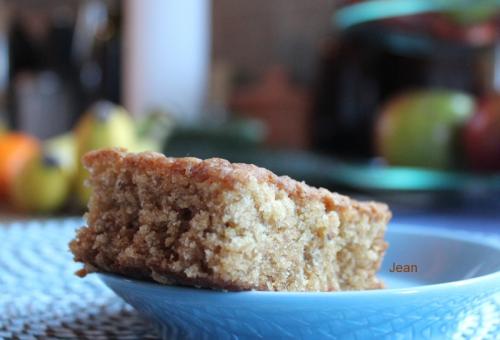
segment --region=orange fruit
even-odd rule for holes
[[[10,191],[10,188],[13,183],[15,177],[25,164],[30,159],[39,152],[40,148],[39,141],[35,138],[27,134],[16,132],[13,132],[0,136],[0,197],[6,197]]]

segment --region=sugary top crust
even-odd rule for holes
[[[92,151],[83,156],[83,164],[91,172],[96,168],[111,166],[121,161],[124,166],[149,171],[157,172],[158,174],[174,172],[188,177],[191,181],[200,182],[219,182],[229,189],[234,187],[237,183],[246,184],[252,177],[261,182],[266,182],[286,191],[292,199],[318,200],[323,202],[328,210],[336,208],[341,210],[348,209],[354,209],[361,213],[367,213],[371,219],[389,221],[391,213],[387,205],[379,202],[360,202],[343,195],[331,192],[323,188],[316,188],[308,185],[304,182],[299,182],[287,176],[278,176],[266,169],[251,164],[233,163],[221,158],[212,158],[204,160],[192,157],[177,158],[167,157],[162,154],[155,152],[130,153],[121,148],[112,148]]]

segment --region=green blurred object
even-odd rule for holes
[[[329,156],[307,151],[287,150],[272,150],[263,146],[265,135],[265,128],[259,121],[249,120],[236,120],[222,125],[209,127],[176,127],[166,144],[164,152],[167,156],[178,157],[192,156],[204,159],[215,157],[223,158],[233,162],[251,163],[269,169],[279,175],[287,175],[298,180],[304,180],[313,185],[332,186],[340,186],[364,192],[439,192],[445,191],[457,192],[500,192],[500,173],[487,176],[464,172],[425,169],[409,167],[391,167],[372,160],[361,162],[351,162]]]
[[[473,97],[462,92],[442,89],[429,89],[408,92],[392,99],[384,105],[376,121],[375,136],[375,142],[378,155],[383,157],[392,165],[447,169],[457,165],[458,160],[460,141],[459,131],[473,115],[475,108],[475,101]]]
[[[341,186],[364,192],[384,191],[391,192],[439,192],[444,191],[484,193],[500,192],[500,174],[482,175],[472,173],[456,171],[433,170],[413,167],[394,167],[376,163],[372,161],[360,162],[352,162],[312,152],[285,150],[273,150],[257,147],[237,147],[206,142],[202,144],[170,144],[167,155],[177,157],[194,156],[204,159],[214,157],[224,158],[234,162],[250,163],[267,168],[279,175],[287,175],[298,180],[304,180],[314,185],[331,186]]]
[[[448,14],[457,22],[467,24],[475,23],[487,20],[494,16],[500,5],[500,0],[370,0],[343,7],[336,12],[333,18],[333,21],[337,28],[344,29],[370,21],[381,20],[390,18],[436,12]]]
[[[266,129],[262,122],[257,120],[245,119],[235,119],[226,123],[218,125],[196,126],[178,126],[174,128],[171,135],[167,140],[163,150],[167,155],[180,156],[191,156],[206,157],[206,154],[210,154],[211,150],[246,150],[256,148],[263,144],[266,134]],[[172,154],[182,150],[180,154]]]
[[[161,111],[153,111],[137,122],[137,139],[138,137],[137,147],[132,151],[162,151],[162,149],[173,130],[175,125],[174,118],[166,112]]]
[[[470,0],[468,1],[460,1],[463,2],[467,2],[469,6],[464,6],[464,8],[459,7],[457,8],[450,8],[445,12],[450,18],[456,22],[463,24],[474,24],[486,21],[490,19],[497,14],[500,6],[500,1],[496,0]]]

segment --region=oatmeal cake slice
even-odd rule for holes
[[[223,159],[169,158],[157,153],[149,152],[134,154],[121,149],[105,149],[88,153],[82,160],[90,173],[90,184],[93,190],[87,216],[88,225],[80,230],[70,246],[76,261],[84,262],[83,276],[88,272],[101,271],[154,280],[166,284],[178,284],[232,290],[317,291],[357,290],[381,288],[381,281],[375,276],[387,245],[383,238],[391,214],[386,205],[373,202],[362,203],[321,188],[317,189],[287,177],[279,177],[265,169],[246,164],[233,164]]]

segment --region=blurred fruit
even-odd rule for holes
[[[13,202],[16,207],[24,211],[34,213],[50,213],[58,210],[64,205],[68,198],[70,192],[71,182],[67,172],[63,165],[54,157],[44,154],[33,156],[22,168],[20,172],[15,176],[13,185],[11,191],[11,197]]]
[[[132,117],[126,112],[124,108],[107,101],[99,101],[90,108],[79,121],[75,129],[78,160],[86,153],[92,150],[109,147],[123,147],[132,150],[136,147],[137,139],[134,123]],[[90,195],[90,189],[86,187],[84,183],[89,175],[79,161],[76,182],[76,193],[80,204],[85,206]]]
[[[67,134],[60,135],[44,141],[43,145],[43,149],[45,154],[52,157],[56,159],[63,169],[67,172],[70,177],[75,175],[77,170],[78,163],[78,159],[76,141],[74,133],[65,133]]]
[[[137,122],[137,127],[136,131],[137,135],[137,142],[134,148],[130,150],[134,152],[151,151],[161,152],[165,143],[165,142],[170,135],[174,126],[174,122],[168,113],[160,111],[153,111]]]
[[[79,207],[85,207],[89,199],[91,193],[90,189],[86,187],[86,181],[88,178],[88,174],[85,169],[82,165],[78,165],[78,170],[75,179],[75,186],[74,188],[76,201]]]
[[[466,126],[464,133],[464,139],[466,158],[470,167],[476,170],[487,171],[500,171],[500,94],[496,94],[485,98],[480,103],[476,113]]]
[[[150,140],[154,141],[160,145],[163,145],[165,141],[170,135],[175,125],[174,119],[167,112],[159,111],[152,111],[143,118],[137,122],[137,132],[139,139],[143,139]]]
[[[7,133],[7,134],[0,136],[0,196],[5,197],[9,193],[15,176],[29,159],[39,152],[39,142],[34,138],[28,135],[21,133]]]
[[[384,106],[376,123],[375,132],[375,141],[378,154],[386,159],[389,163],[394,165],[439,168],[450,168],[456,160],[458,135],[460,129],[471,116],[475,106],[474,99],[470,96],[460,92],[448,90],[423,90],[408,93],[395,98],[390,101]]]
[[[110,147],[119,146],[127,148],[133,147],[136,140],[136,136],[134,124],[132,117],[121,107],[110,102],[104,101],[99,101],[91,107],[89,111],[80,119],[75,129],[77,144],[77,148],[80,154],[93,150],[105,147]]]

